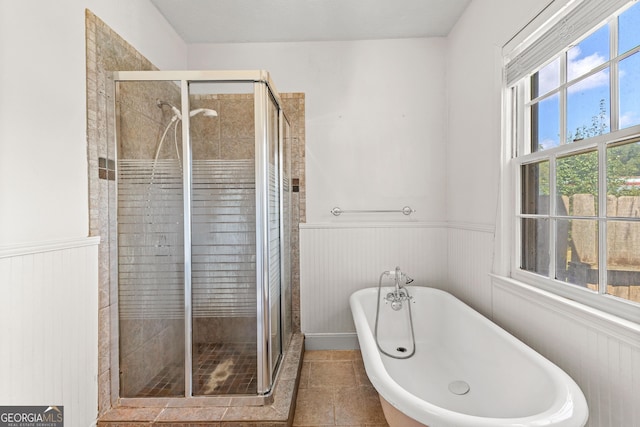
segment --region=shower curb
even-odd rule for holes
[[[296,333],[292,337],[283,358],[272,392],[266,396],[227,396],[180,398],[156,398],[120,399],[117,404],[97,420],[97,427],[194,427],[198,426],[219,427],[288,427],[292,426],[304,351],[304,334]]]

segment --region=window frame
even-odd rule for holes
[[[503,224],[506,236],[502,244],[509,248],[510,260],[508,267],[509,277],[552,293],[578,302],[617,317],[640,324],[640,303],[635,302],[607,294],[607,223],[618,220],[640,222],[640,218],[607,217],[607,148],[640,138],[640,124],[619,130],[619,78],[618,65],[620,61],[640,52],[640,45],[618,55],[618,16],[629,8],[624,7],[600,23],[574,42],[569,45],[511,85],[505,83],[503,96],[504,104],[503,116],[507,171],[503,194],[509,216]],[[592,290],[555,279],[556,273],[556,251],[557,245],[556,224],[559,219],[586,219],[596,221],[598,228],[598,291]],[[555,209],[556,183],[555,171],[557,158],[595,150],[598,154],[598,211],[596,216],[588,217],[569,215],[559,215]],[[604,134],[571,142],[567,140],[567,88],[580,81],[609,68],[609,131]],[[523,218],[543,218],[549,220],[549,274],[545,276],[522,269],[522,233],[521,222]],[[608,60],[586,73],[569,81],[566,80],[567,51],[605,25],[609,25],[609,42],[610,56]],[[531,106],[554,95],[559,93],[560,103],[560,129],[559,146],[531,152]],[[523,193],[521,171],[523,165],[549,161],[550,204],[548,214],[522,214],[521,210]],[[560,86],[541,95],[530,100],[531,76],[560,56]]]

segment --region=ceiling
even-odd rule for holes
[[[226,43],[358,40],[446,36],[471,0],[235,0],[151,0],[186,43]]]

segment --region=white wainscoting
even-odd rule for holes
[[[98,251],[99,237],[0,248],[0,405],[64,405],[65,426],[95,426],[97,413],[98,328]]]
[[[494,279],[490,276],[494,246],[492,228],[482,225],[449,224],[448,237],[448,291],[465,301],[566,371],[580,386],[587,399],[590,412],[589,427],[640,426],[640,406],[637,401],[640,394],[640,325],[618,319],[608,320],[596,311],[556,296],[529,287]]]
[[[301,312],[302,328],[313,348],[340,348],[355,336],[347,299],[354,290],[376,285],[380,272],[398,264],[420,284],[443,288],[478,310],[566,371],[579,385],[587,398],[590,412],[589,427],[640,426],[640,325],[605,316],[583,306],[532,288],[490,278],[494,249],[493,226],[478,224],[450,224],[440,225],[369,226],[361,224],[354,226],[301,225]]]
[[[472,305],[474,309],[487,317],[491,318],[491,282],[488,274],[491,270],[493,259],[494,229],[493,225],[450,223],[448,230],[448,255],[447,259],[448,267],[447,286],[446,290],[468,304]]]
[[[387,223],[381,224],[360,223],[356,224],[300,224],[301,327],[306,337],[306,349],[335,348],[357,348],[357,340],[348,301],[350,295],[358,289],[377,286],[380,273],[398,266],[415,281],[411,284],[443,288],[445,284],[447,264],[447,238],[446,223]]]
[[[640,407],[638,399],[640,395],[640,325],[610,316],[532,287],[496,277],[493,281],[494,321],[566,371],[579,385],[586,397],[590,412],[588,427],[640,426]]]

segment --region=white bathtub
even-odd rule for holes
[[[583,394],[574,381],[562,370],[502,329],[448,293],[435,289],[408,285],[408,290],[413,299],[411,306],[415,332],[416,352],[411,358],[400,360],[381,354],[378,350],[374,337],[374,329],[378,291],[376,287],[359,290],[350,296],[350,304],[367,374],[380,396],[387,419],[391,427],[427,425],[431,427],[452,426],[489,427],[510,426],[584,426],[588,417],[588,408]],[[407,324],[408,319],[406,307],[396,313],[383,301],[380,310],[378,335],[381,346],[388,353],[402,356],[410,352],[411,338]],[[456,393],[464,392],[464,383],[468,384],[470,390],[465,394],[455,394],[449,390],[450,384]],[[383,296],[394,288],[382,287]],[[462,380],[460,390],[451,383]],[[396,351],[403,346],[407,351]]]

